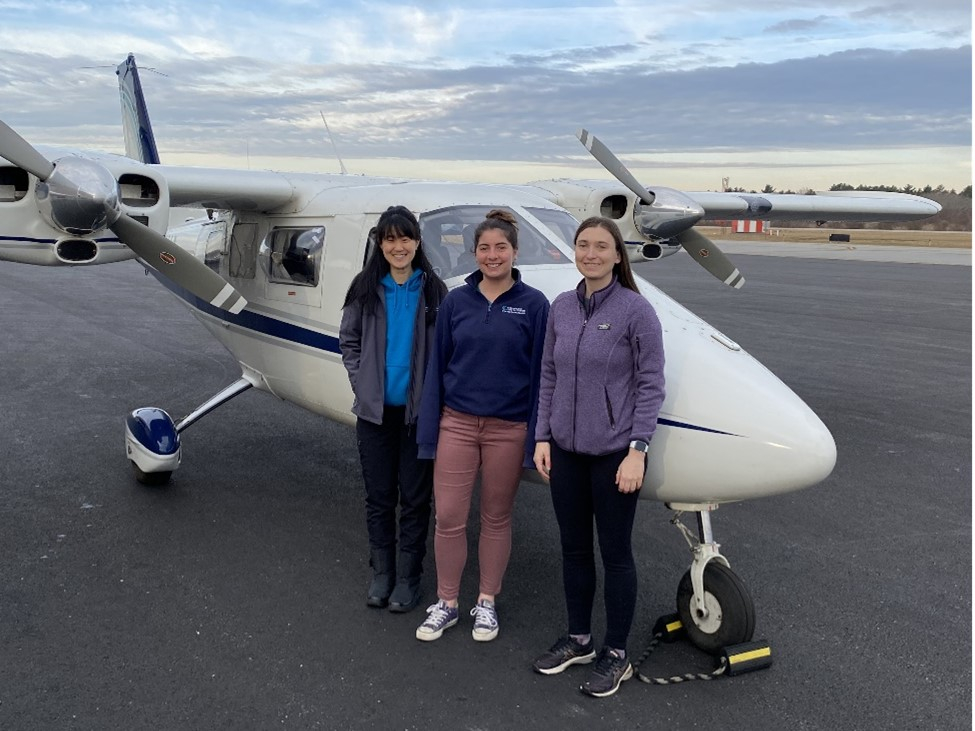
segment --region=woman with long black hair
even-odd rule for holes
[[[375,243],[364,268],[351,283],[345,299],[340,330],[340,348],[355,398],[352,410],[357,417],[356,433],[366,495],[366,516],[373,576],[367,592],[367,605],[404,613],[414,608],[421,599],[420,581],[431,512],[432,460],[418,458],[416,426],[428,352],[433,348],[436,318],[447,289],[424,254],[418,221],[412,212],[402,206],[392,206],[382,214],[373,232]],[[400,510],[397,553],[397,504]]]

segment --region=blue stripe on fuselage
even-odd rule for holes
[[[715,434],[730,436],[739,436],[734,434],[701,426],[694,425],[663,418],[658,418],[658,425],[662,425]]]
[[[211,316],[246,329],[334,354],[340,354],[338,338],[245,309],[236,315],[212,305],[179,286],[150,267],[148,271],[165,287],[194,308]]]
[[[42,238],[15,236],[10,236],[0,235],[0,241],[7,241],[24,243],[25,242],[52,245],[57,243],[60,239],[48,238]],[[97,243],[119,243],[118,237],[108,237],[106,238],[98,238],[91,240]]]

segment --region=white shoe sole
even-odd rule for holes
[[[543,669],[533,666],[533,669],[540,674],[549,675],[553,675],[561,673],[573,664],[588,664],[592,663],[596,656],[595,650],[590,653],[574,657],[553,668]]]
[[[428,632],[423,630],[421,624],[421,627],[417,629],[415,635],[417,640],[424,641],[433,641],[439,639],[443,634],[445,630],[457,624],[458,619],[455,618],[454,620],[446,624],[438,630],[433,632]]]
[[[486,632],[479,632],[476,630],[472,630],[472,637],[475,641],[484,642],[494,640],[498,634],[498,627],[493,630]]]
[[[623,682],[630,679],[633,675],[633,670],[632,665],[629,665],[615,686],[604,692],[595,692],[586,689],[584,685],[580,687],[580,691],[589,696],[598,698],[602,698],[610,696],[616,693]]]

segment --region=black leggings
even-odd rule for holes
[[[631,535],[639,492],[620,493],[615,483],[616,472],[629,449],[604,455],[594,456],[564,451],[553,441],[551,445],[551,495],[561,535],[564,586],[570,634],[590,634],[592,609],[596,586],[596,574],[593,537],[593,517],[595,521],[605,575],[604,596],[607,625],[604,645],[624,651],[634,616],[637,592],[637,574],[631,546]]]

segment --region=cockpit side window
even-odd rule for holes
[[[468,274],[477,268],[473,254],[474,232],[490,210],[499,206],[457,206],[422,213],[419,218],[422,240],[427,256],[440,276],[445,279]],[[531,209],[531,214],[542,220],[551,231],[540,231],[516,211],[512,211],[518,221],[519,235],[517,265],[564,263],[571,261],[551,240],[553,233],[560,239],[564,238],[556,231],[561,227],[574,231],[577,224],[569,214],[562,211],[546,209]]]
[[[259,255],[270,282],[301,286],[313,287],[318,285],[324,251],[325,237],[325,228],[320,226],[309,228],[273,228],[262,242]]]

